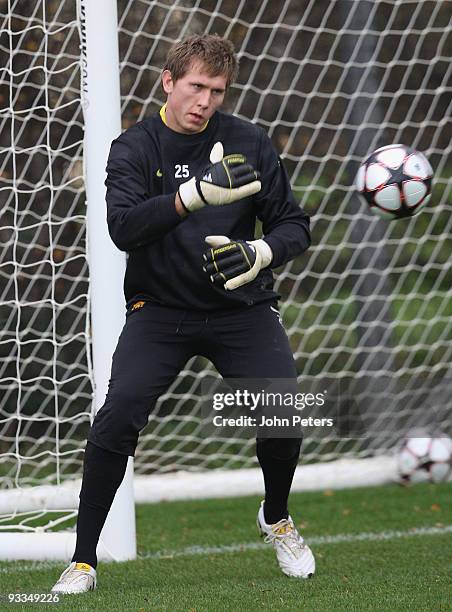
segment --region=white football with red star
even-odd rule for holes
[[[359,169],[356,179],[356,188],[365,199],[371,210],[388,219],[394,219],[410,217],[418,213],[428,202],[430,198],[433,173],[432,167],[426,157],[421,153],[407,146],[400,144],[393,144],[378,149],[368,156]]]

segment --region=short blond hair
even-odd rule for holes
[[[209,76],[217,76],[224,75],[226,78],[226,87],[230,86],[237,76],[238,70],[238,61],[236,57],[233,43],[227,39],[221,37],[217,35],[193,35],[173,45],[168,54],[163,70],[167,70],[171,72],[172,80],[176,81],[184,76],[193,64],[198,61],[204,65]]]

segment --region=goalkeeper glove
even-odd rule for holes
[[[210,276],[211,283],[223,285],[226,290],[232,290],[250,282],[255,279],[260,270],[270,265],[273,255],[270,246],[262,239],[251,241],[238,240],[232,241],[227,236],[207,236],[204,241],[212,247],[203,254],[205,263],[203,268]]]
[[[207,205],[222,205],[231,203],[259,192],[261,188],[260,175],[251,165],[247,164],[245,156],[240,154],[234,154],[223,157],[223,146],[221,142],[216,142],[210,153],[210,163],[199,175],[180,185],[178,193],[183,205],[188,212],[193,212]]]

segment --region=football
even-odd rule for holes
[[[398,453],[398,470],[400,481],[405,484],[409,483],[424,482],[439,482],[448,480],[452,472],[452,440],[446,436],[439,435],[434,437],[410,437],[405,440]]]
[[[356,179],[356,187],[358,191],[364,198],[372,211],[388,219],[396,219],[410,217],[418,213],[428,202],[430,198],[433,172],[431,165],[423,154],[411,148],[401,144],[393,144],[378,149],[366,158],[359,168]]]

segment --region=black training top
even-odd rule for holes
[[[202,254],[208,248],[204,241],[206,235],[224,235],[234,239],[254,239],[256,217],[261,220],[264,235],[273,252],[272,267],[277,267],[303,252],[310,245],[309,218],[295,202],[285,169],[264,130],[251,123],[217,111],[202,132],[188,135],[175,132],[165,125],[158,113],[128,129],[112,143],[107,166],[107,218],[110,235],[117,248],[128,252],[124,289],[127,305],[138,299],[150,300],[167,306],[207,311],[220,310],[257,303],[276,298],[271,269],[262,270],[254,281],[233,291],[213,286],[203,268]],[[182,218],[176,213],[174,201],[179,186],[208,166],[210,150],[217,141],[223,142],[224,154],[243,153],[250,164],[261,173],[262,190],[255,195],[228,205],[205,207]]]

